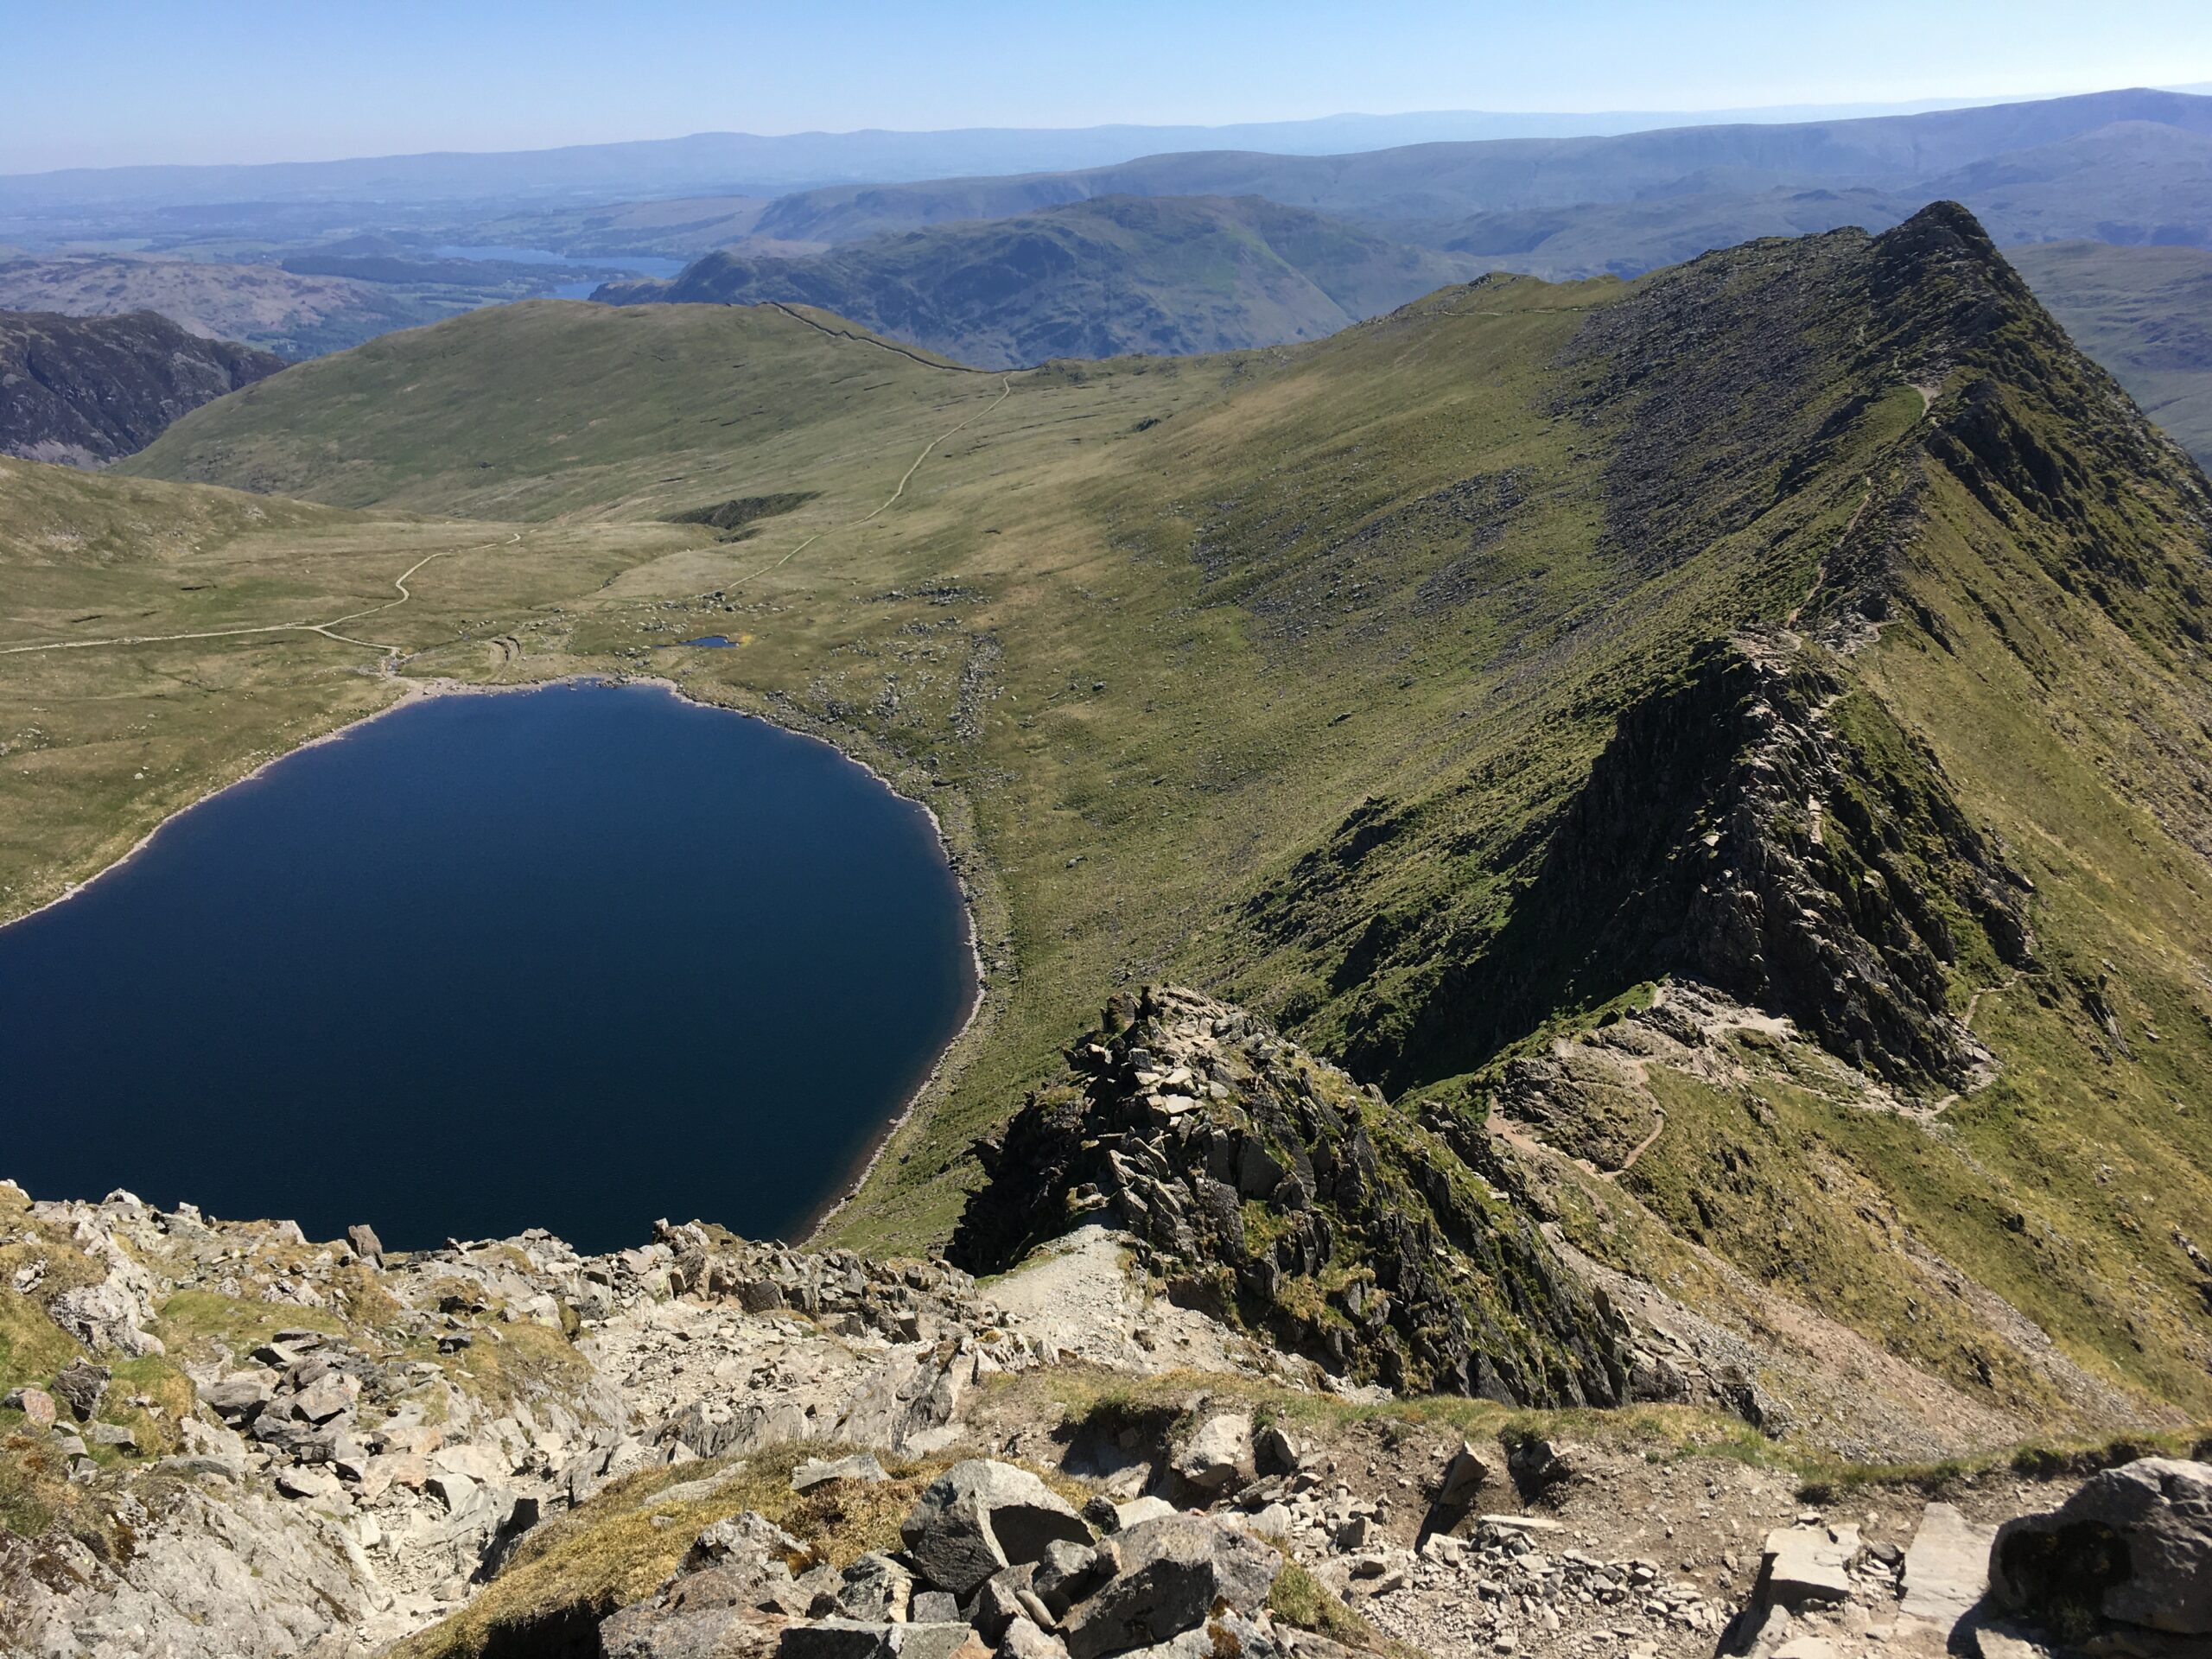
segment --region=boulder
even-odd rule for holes
[[[697,1535],[683,1560],[683,1571],[690,1572],[710,1567],[732,1567],[765,1571],[772,1565],[787,1573],[804,1567],[812,1559],[806,1545],[756,1512],[748,1510],[709,1525]]]
[[[259,1376],[251,1372],[239,1372],[197,1389],[200,1399],[226,1422],[236,1424],[257,1415],[273,1396],[270,1389]]]
[[[89,1421],[98,1410],[111,1377],[108,1369],[78,1359],[63,1369],[54,1379],[54,1392],[60,1395],[79,1421]]]
[[[52,1428],[57,1421],[58,1411],[53,1397],[44,1390],[33,1387],[24,1386],[13,1389],[0,1401],[0,1404],[22,1412],[28,1424],[34,1428]]]
[[[1252,1442],[1255,1471],[1262,1476],[1288,1477],[1298,1472],[1303,1452],[1294,1439],[1279,1425],[1272,1424],[1256,1433]]]
[[[1496,1472],[1490,1462],[1470,1443],[1464,1440],[1445,1465],[1435,1502],[1446,1509],[1461,1510],[1470,1506],[1481,1489],[1491,1481]]]
[[[959,1620],[961,1614],[957,1599],[947,1592],[917,1588],[910,1603],[909,1621],[917,1624],[946,1623]]]
[[[875,1623],[900,1623],[907,1620],[914,1586],[913,1575],[900,1563],[881,1553],[871,1552],[858,1558],[842,1572],[841,1587],[836,1596],[838,1615],[850,1619]]]
[[[358,1396],[359,1383],[342,1373],[328,1373],[293,1396],[291,1408],[296,1418],[317,1424],[324,1424],[352,1409]]]
[[[2179,1636],[2212,1637],[2212,1464],[2168,1459],[2145,1459],[2092,1476],[2055,1511],[2017,1517],[1999,1529],[1989,1560],[1989,1599],[1998,1607],[2071,1633],[2081,1622],[2100,1618]]]
[[[1116,1531],[1123,1531],[1148,1522],[1172,1516],[1179,1512],[1164,1498],[1146,1495],[1116,1506]]]
[[[1052,1615],[1051,1621],[1037,1621],[1046,1629],[1055,1628],[1072,1604],[1090,1593],[1113,1570],[1111,1561],[1102,1562],[1099,1551],[1086,1546],[1056,1540],[1047,1546],[1041,1560],[1033,1567],[1031,1586]]]
[[[385,1251],[373,1228],[365,1223],[347,1227],[346,1236],[349,1246],[356,1255],[371,1263],[381,1266]]]
[[[149,1315],[118,1275],[99,1284],[73,1288],[56,1297],[47,1311],[55,1323],[95,1351],[119,1351],[133,1357],[163,1352],[162,1342],[140,1329],[140,1322]]]
[[[1252,1420],[1248,1413],[1217,1413],[1204,1419],[1173,1459],[1175,1473],[1192,1488],[1211,1497],[1252,1478],[1255,1471]]]
[[[1114,1546],[1120,1569],[1094,1594],[1074,1607],[1064,1622],[1062,1634],[1071,1659],[1090,1659],[1159,1644],[1200,1625],[1217,1605],[1248,1614],[1262,1607],[1283,1564],[1279,1553],[1242,1530],[1199,1516],[1180,1515],[1141,1523],[1116,1536]]]
[[[1047,1546],[1057,1540],[1089,1546],[1092,1535],[1075,1510],[1027,1471],[992,1460],[969,1459],[958,1464],[932,1483],[900,1527],[907,1554],[931,1584],[964,1597],[1001,1568],[1040,1560]]]
[[[312,1467],[296,1467],[284,1470],[276,1478],[278,1491],[289,1497],[311,1500],[328,1500],[340,1497],[342,1489],[336,1477],[323,1470]]]
[[[1861,1548],[1856,1527],[1800,1526],[1773,1530],[1767,1535],[1757,1599],[1761,1605],[1783,1606],[1796,1613],[1815,1605],[1840,1605],[1851,1599],[1852,1581],[1849,1567]]]

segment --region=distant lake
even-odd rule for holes
[[[0,1172],[38,1198],[99,1198],[116,1186],[227,1217],[294,1217],[318,1240],[365,1220],[396,1249],[544,1227],[592,1251],[645,1242],[654,1218],[715,1220],[751,1236],[788,1236],[837,1192],[964,1020],[976,989],[961,896],[926,813],[824,745],[646,686],[594,684],[425,700],[295,754],[168,822],[143,850],[63,903],[0,930]]]
[[[666,279],[677,275],[685,266],[682,260],[651,256],[634,256],[618,258],[575,257],[550,251],[502,245],[452,245],[435,247],[431,251],[435,257],[526,264],[558,265],[626,274]],[[585,299],[601,284],[594,281],[556,284],[549,291],[553,298]]]

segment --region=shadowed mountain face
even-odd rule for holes
[[[594,297],[623,304],[659,301],[809,303],[979,366],[1005,368],[1062,357],[1105,358],[1132,353],[1184,354],[1313,340],[1478,272],[1470,260],[1395,245],[1341,221],[1252,198],[1236,200],[1111,197],[1003,220],[967,223],[876,238],[798,260],[710,253],[669,283],[610,283]]]
[[[198,338],[164,317],[143,311],[115,317],[75,318],[48,314],[0,312],[0,453],[84,467],[98,466],[142,449],[176,419],[213,399],[266,378],[285,366],[282,358],[232,343]]]

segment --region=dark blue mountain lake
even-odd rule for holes
[[[545,1227],[591,1250],[645,1242],[655,1217],[709,1219],[754,1236],[788,1236],[837,1192],[964,1020],[976,988],[957,883],[925,812],[826,746],[651,686],[591,684],[423,701],[293,755],[168,822],[139,853],[60,904],[0,930],[0,1173],[36,1196],[99,1198],[116,1187],[227,1217],[294,1217],[316,1239],[366,1220],[397,1249]]]

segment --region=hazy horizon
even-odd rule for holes
[[[2130,86],[2196,86],[2212,77],[2212,13],[2168,0],[2092,7],[2072,0],[1971,0],[1941,10],[1880,0],[1848,16],[1780,16],[1739,0],[1684,0],[1664,8],[1573,0],[1535,16],[1502,6],[1414,3],[1370,16],[1313,3],[1171,7],[1157,0],[1041,10],[988,0],[950,19],[853,0],[812,8],[804,16],[685,0],[650,31],[610,29],[603,11],[574,5],[334,5],[308,12],[238,0],[184,10],[156,0],[128,0],[58,27],[23,0],[0,0],[0,23],[22,48],[20,72],[0,122],[0,175],[140,166],[244,166],[453,153],[493,154],[726,134],[769,137],[1005,130],[1075,132],[1103,127],[1209,128],[1421,116],[1836,118],[1842,114],[2028,100]]]

